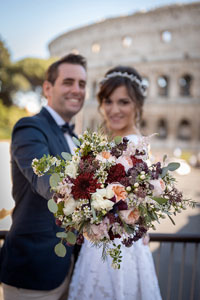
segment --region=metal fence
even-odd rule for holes
[[[200,235],[182,234],[150,234],[150,243],[157,243],[157,249],[153,253],[156,271],[159,282],[160,287],[163,300],[195,300],[200,299],[200,249],[199,245],[200,241]],[[8,232],[9,231],[0,231],[0,248]]]
[[[200,299],[200,249],[199,245],[200,241],[200,235],[186,234],[150,234],[150,243],[158,243],[158,248],[153,253],[155,264],[156,271],[159,282],[160,287],[163,300],[193,300]]]

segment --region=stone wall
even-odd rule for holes
[[[188,4],[165,6],[154,10],[138,12],[131,15],[109,19],[86,26],[66,33],[53,40],[49,45],[50,55],[62,57],[70,52],[79,53],[85,56],[88,61],[88,87],[86,101],[84,109],[76,118],[77,128],[79,132],[88,127],[95,129],[101,118],[97,111],[97,103],[95,96],[98,89],[98,83],[108,69],[113,66],[121,64],[133,66],[142,74],[149,86],[143,117],[143,125],[142,130],[145,135],[156,132],[161,134],[155,141],[155,146],[171,148],[180,147],[197,152],[200,147],[200,43],[199,35],[200,29],[200,2]]]

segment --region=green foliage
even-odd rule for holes
[[[50,212],[55,213],[58,211],[58,207],[54,200],[52,199],[50,199],[47,204],[48,208],[50,211]]]
[[[67,238],[68,234],[65,232],[57,232],[56,235],[58,238]]]
[[[58,243],[55,247],[54,250],[57,255],[57,256],[62,257],[64,257],[65,256],[67,252],[66,248],[62,243]]]
[[[67,234],[67,242],[72,245],[74,245],[76,242],[76,236],[73,232],[69,231]]]
[[[161,205],[167,203],[168,199],[160,197],[151,197],[152,199]]]
[[[12,129],[14,125],[19,119],[28,115],[27,111],[24,109],[20,109],[19,107],[13,106],[8,107],[4,105],[2,100],[0,100],[0,140],[3,139],[10,139],[11,137],[11,135]]]
[[[122,137],[120,136],[116,136],[114,139],[114,140],[117,145],[121,143],[122,141]]]
[[[49,181],[50,183],[51,188],[53,188],[57,186],[59,181],[60,181],[60,176],[58,174],[54,173],[55,174],[52,174]]]
[[[47,68],[56,60],[55,58],[45,59],[31,58],[27,58],[19,61],[13,64],[10,59],[10,54],[4,42],[0,38],[0,99],[2,99],[4,105],[9,106],[13,104],[12,100],[14,95],[17,91],[34,91],[38,86],[42,86]]]
[[[71,154],[66,152],[62,152],[61,154],[63,158],[67,161],[69,160],[69,162],[72,158],[72,155]]]
[[[80,142],[76,137],[72,137],[72,139],[76,146],[77,145],[79,148],[81,144]]]
[[[175,162],[171,162],[173,163],[169,163],[166,167],[163,167],[161,176],[162,178],[165,177],[169,170],[170,171],[174,171],[180,167],[180,163]]]
[[[32,58],[26,58],[22,60],[21,60],[15,64],[15,68],[20,71],[21,74],[28,80],[31,85],[33,89],[38,86],[42,86],[44,80],[45,74],[46,71],[50,64],[52,64],[55,60],[55,58],[51,58],[47,60],[46,59]]]

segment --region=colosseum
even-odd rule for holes
[[[154,147],[172,150],[178,147],[197,154],[200,149],[200,39],[198,38],[200,30],[200,1],[195,3],[164,6],[153,10],[137,12],[131,15],[117,17],[108,19],[70,31],[54,39],[49,45],[50,55],[61,57],[70,52],[83,54],[88,60],[88,87],[85,107],[76,119],[76,128],[79,133],[86,128],[96,129],[97,125],[101,122],[96,99],[96,93],[98,89],[98,83],[108,69],[116,65],[122,64],[135,67],[142,74],[144,81],[148,87],[148,92],[143,116],[142,129],[143,134],[160,133],[154,141]]]

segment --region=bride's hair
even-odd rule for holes
[[[115,89],[121,86],[125,86],[130,97],[134,103],[136,108],[135,123],[136,127],[139,127],[140,125],[141,120],[142,116],[142,110],[144,102],[145,96],[145,88],[142,83],[142,78],[138,72],[133,68],[131,67],[122,66],[118,66],[111,69],[106,73],[104,78],[103,79],[100,83],[100,88],[97,97],[99,104],[99,108],[101,107],[103,100],[109,97]]]

